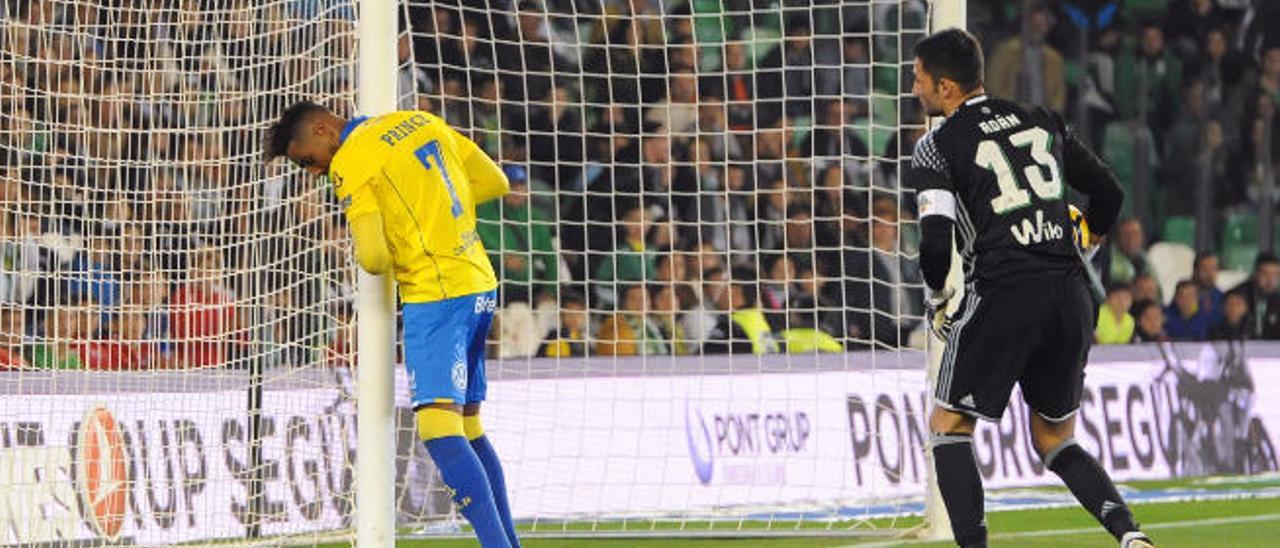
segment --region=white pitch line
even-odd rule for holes
[[[1280,521],[1280,513],[1258,515],[1203,519],[1198,520],[1157,523],[1143,526],[1144,531],[1193,527],[1222,525],[1262,521]],[[1104,531],[1100,526],[1087,528],[1047,530],[1007,533],[1000,533],[991,535],[991,540],[999,540],[1082,534]],[[847,545],[839,548],[883,548],[940,542],[937,540],[903,539],[899,540]]]

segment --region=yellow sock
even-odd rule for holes
[[[468,440],[473,440],[479,438],[485,434],[480,418],[479,414],[469,415],[463,417],[463,424],[466,436]]]
[[[464,422],[462,415],[455,411],[430,407],[425,407],[416,411],[415,415],[419,436],[424,441],[445,437],[465,435]]]

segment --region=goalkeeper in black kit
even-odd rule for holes
[[[935,33],[916,44],[914,92],[930,116],[945,116],[945,120],[917,142],[907,180],[916,190],[922,234],[920,257],[922,273],[929,290],[930,322],[946,345],[937,380],[930,422],[932,452],[939,485],[958,546],[987,547],[983,490],[971,439],[977,419],[999,421],[1017,382],[1029,407],[1032,440],[1046,467],[1060,477],[1079,501],[1125,548],[1155,546],[1143,533],[1105,470],[1073,438],[1096,311],[1086,283],[1083,253],[1090,245],[1082,229],[1077,234],[1064,194],[1064,182],[1089,197],[1085,213],[1095,233],[1105,234],[1115,222],[1123,196],[1110,169],[1068,131],[1060,115],[1044,109],[986,96],[982,85],[983,57],[976,39],[964,31],[952,29]],[[961,303],[948,315],[948,302],[959,296],[945,282],[951,266],[953,234],[963,262],[965,285]]]

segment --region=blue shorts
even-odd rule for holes
[[[485,345],[496,305],[496,290],[466,296],[425,303],[404,303],[403,308],[405,361],[409,379],[410,395],[413,407],[434,403],[464,404],[484,401],[486,392],[486,384],[484,363]]]

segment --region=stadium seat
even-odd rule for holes
[[[1224,292],[1229,291],[1249,278],[1250,271],[1244,270],[1224,269],[1219,271],[1216,284],[1218,289]]]
[[[1257,256],[1259,250],[1256,244],[1238,244],[1225,247],[1220,258],[1220,262],[1221,268],[1226,269],[1239,270],[1247,272],[1252,271],[1254,262]]]
[[[512,302],[496,311],[494,320],[499,334],[499,358],[516,358],[533,356],[537,351],[544,333],[538,331],[538,323],[533,311],[526,302]]]
[[[1195,219],[1185,216],[1171,216],[1165,220],[1160,238],[1165,242],[1182,244],[1193,249],[1195,245]]]
[[[1195,252],[1190,246],[1180,243],[1166,241],[1153,244],[1146,252],[1146,256],[1161,291],[1161,295],[1173,296],[1177,281],[1190,278],[1193,271]]]
[[[1239,213],[1228,217],[1224,221],[1222,248],[1226,249],[1234,245],[1254,245],[1258,243],[1258,236],[1259,220],[1257,216],[1251,213]]]

